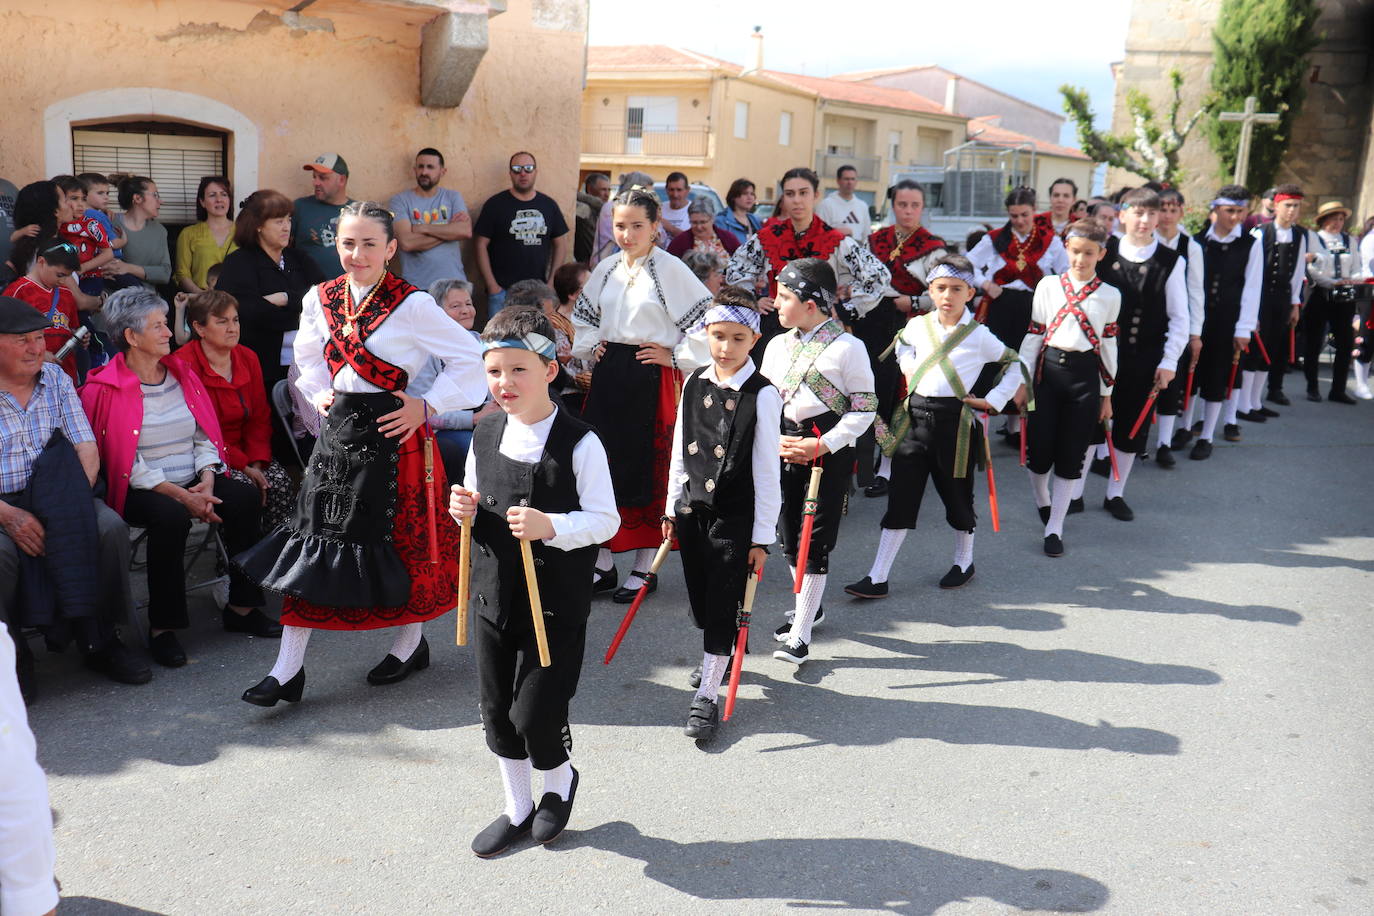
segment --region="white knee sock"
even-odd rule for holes
[[[277,660],[269,675],[276,678],[278,682],[284,684],[297,674],[302,668],[307,643],[312,632],[311,628],[286,625],[283,629]]]
[[[796,569],[795,565],[789,564],[789,578],[788,580],[789,586],[796,581]],[[795,606],[785,611],[785,619],[790,624],[795,618],[796,613]]]
[[[497,759],[501,774],[505,796],[505,814],[513,825],[524,821],[533,809],[531,793],[531,783],[532,765],[529,759],[512,759],[498,756]]]
[[[1096,452],[1095,457],[1101,459],[1108,459],[1110,455],[1109,447],[1105,441],[1095,446]]]
[[[823,574],[809,574],[804,574],[802,592],[797,596],[795,612],[788,641],[800,638],[803,642],[810,643],[812,627],[817,610],[820,605],[827,576]]]
[[[891,474],[892,460],[890,456],[884,455],[880,459],[877,475],[889,480],[891,479]]]
[[[1050,473],[1038,474],[1032,471],[1027,466],[1027,471],[1033,490],[1033,496],[1038,509],[1050,506]]]
[[[1082,498],[1086,484],[1090,466],[1097,453],[1098,445],[1089,445],[1085,454],[1085,458],[1078,478],[1072,482],[1072,488],[1071,499],[1077,499]]]
[[[1106,489],[1106,497],[1109,499],[1123,496],[1126,483],[1136,457],[1134,453],[1117,452],[1117,467],[1120,480],[1109,478]]]
[[[1227,425],[1236,425],[1238,421],[1237,416],[1240,392],[1237,390],[1233,390],[1225,403],[1224,422]]]
[[[607,571],[613,568],[614,564],[614,558],[612,553],[608,548],[602,547],[599,551],[595,564],[596,570]],[[592,577],[595,578],[595,570]]]
[[[543,794],[556,793],[562,801],[567,801],[570,793],[573,773],[570,761],[565,761],[554,769],[540,771],[543,777]]]
[[[701,682],[695,696],[712,701],[716,701],[721,684],[729,669],[730,656],[703,653]]]
[[[908,529],[888,529],[881,529],[879,544],[869,575],[869,580],[875,584],[885,583],[888,579],[891,567],[908,532]]]
[[[1253,372],[1253,378],[1250,385],[1250,411],[1260,410],[1263,405],[1263,396],[1268,377],[1268,372]]]
[[[397,628],[395,638],[389,653],[404,663],[408,660],[419,645],[422,637],[422,623],[417,622],[403,625]]]
[[[1073,497],[1075,481],[1055,475],[1051,491],[1051,511],[1049,520],[1046,525],[1044,535],[1047,537],[1051,535],[1062,535],[1064,522],[1068,512],[1069,503]]]
[[[1190,397],[1188,408],[1185,412],[1184,422],[1185,428],[1191,430],[1192,426],[1197,422],[1199,411],[1203,410],[1204,406],[1203,399],[1199,395]]]
[[[974,532],[967,532],[955,530],[955,547],[953,563],[965,572],[972,566],[973,560]]]
[[[633,590],[638,590],[645,582],[638,576],[633,574],[636,570],[648,573],[657,549],[651,548],[642,548],[635,551],[634,562],[630,571],[623,583],[623,587]]]
[[[1203,425],[1199,436],[1199,440],[1210,441],[1213,437],[1224,403],[1213,401],[1208,401],[1204,403],[1203,414]]]
[[[1172,439],[1177,425],[1178,417],[1174,415],[1165,416],[1158,415],[1157,446],[1166,447],[1172,447]]]

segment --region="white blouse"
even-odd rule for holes
[[[1104,282],[1079,305],[1099,339],[1099,358],[1102,366],[1114,380],[1117,371],[1117,338],[1104,336],[1106,327],[1118,320],[1121,299],[1119,291]],[[1027,332],[1020,349],[1021,361],[1034,372],[1043,346],[1051,346],[1064,351],[1083,352],[1093,350],[1076,317],[1069,315],[1061,322],[1050,340],[1046,341],[1044,333]],[[1038,283],[1034,295],[1031,319],[1033,323],[1044,326],[1046,330],[1067,301],[1059,276],[1047,276]],[[1103,379],[1100,390],[1103,395],[1110,395],[1112,387]],[[1078,293],[1086,284],[1070,279],[1071,287]]]
[[[876,405],[874,377],[867,351],[863,343],[849,333],[844,333],[829,344],[817,357],[811,366],[847,396],[863,395],[866,401]],[[794,352],[823,326],[824,322],[803,335],[797,328],[775,336],[766,346],[760,370],[779,390],[792,365]],[[831,453],[853,444],[871,425],[876,415],[873,409],[850,409],[831,429],[820,437]],[[823,414],[831,410],[803,381],[783,403],[783,417],[797,423]]]
[[[405,370],[412,379],[421,374],[432,356],[442,361],[443,369],[423,397],[436,413],[481,406],[488,393],[480,345],[471,334],[446,314],[429,294],[418,290],[408,295],[366,340],[366,349],[381,359]],[[293,345],[293,355],[300,374],[295,385],[312,404],[319,404],[324,394],[331,390],[344,393],[376,393],[383,390],[361,378],[351,366],[345,364],[332,379],[323,351],[330,336],[317,285],[304,296],[300,328]],[[355,303],[362,301],[371,289],[351,288]]]
[[[1205,319],[1204,254],[1202,249],[1195,239],[1180,230],[1171,240],[1156,232],[1156,238],[1167,247],[1178,250],[1181,244],[1187,247],[1180,253],[1186,256],[1186,281],[1189,317],[1189,335],[1195,337],[1200,337]]]
[[[572,317],[575,333],[572,349],[573,358],[591,359],[598,344],[605,342],[638,345],[653,343],[672,349],[678,368],[692,370],[711,362],[704,332],[694,330],[712,301],[712,294],[680,259],[656,248],[631,266],[622,251],[605,258],[595,267],[574,304]]]
[[[991,233],[987,233],[968,254],[968,258],[975,269],[975,275],[985,275],[989,281],[1007,263],[1002,254],[997,251]],[[1067,252],[1062,240],[1056,234],[1036,264],[1045,276],[1067,272],[1069,266]],[[1022,281],[1018,279],[1004,285],[1006,289],[1030,291],[1029,287]],[[1023,236],[1013,231],[1013,236],[1019,243],[1023,243],[1029,238],[1029,234]]]
[[[947,328],[940,324],[936,313],[912,317],[900,333],[895,351],[901,373],[907,379],[934,351],[924,324],[934,326],[937,341],[942,345],[952,333],[973,320],[973,314],[967,308],[953,327]],[[984,326],[980,326],[964,339],[947,357],[967,392],[976,381],[987,363],[999,361],[1008,348]],[[1001,380],[985,397],[999,412],[1025,381],[1020,364],[1015,364],[1008,367]],[[917,381],[913,392],[924,397],[955,397],[956,393],[937,363]]]

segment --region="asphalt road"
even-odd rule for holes
[[[611,668],[599,661],[624,609],[598,600],[572,723],[581,787],[571,829],[550,849],[523,845],[499,860],[478,861],[467,844],[501,808],[500,780],[478,725],[472,652],[454,647],[452,615],[428,626],[434,665],[397,687],[369,688],[362,677],[388,648],[389,635],[317,633],[309,646],[306,700],[266,711],[237,699],[271,667],[276,643],[222,633],[208,596],[195,598],[190,665],[135,688],[101,682],[68,656],[40,657],[43,698],[30,710],[56,813],[63,914],[777,912],[793,908],[922,914],[1029,912],[1281,914],[1374,912],[1370,725],[1374,574],[1374,401],[1357,407],[1299,402],[1234,446],[1220,442],[1210,462],[1137,466],[1127,493],[1138,519],[1121,524],[1100,508],[1104,480],[1090,478],[1087,513],[1069,518],[1063,559],[1044,558],[1029,486],[1010,449],[997,445],[1002,532],[979,525],[975,580],[957,593],[937,590],[953,543],[932,491],[923,525],[906,541],[886,601],[850,602],[839,590],[869,570],[881,501],[856,498],[833,560],[825,622],[801,671],[759,652],[749,657],[736,716],[704,750],[681,735],[700,643],[687,618],[680,568],[671,562]],[[759,637],[767,637],[791,595],[776,555],[759,598]]]

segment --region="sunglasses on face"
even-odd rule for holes
[[[517,174],[524,173],[531,173],[535,171],[536,166],[532,164],[526,165],[514,165],[510,166],[510,171]]]

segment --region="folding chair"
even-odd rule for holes
[[[296,415],[295,407],[292,400],[289,380],[281,379],[275,383],[271,392],[271,399],[274,411],[283,427],[291,448],[296,458],[299,467],[304,468],[308,465],[301,451],[293,425]]]

